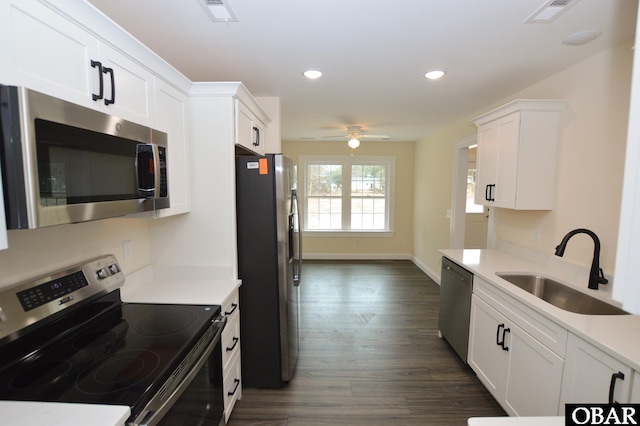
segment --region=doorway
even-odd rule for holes
[[[475,134],[459,140],[456,144],[455,153],[454,176],[452,200],[451,225],[451,248],[491,248],[491,228],[492,216],[489,208],[474,203],[476,167],[476,151],[477,139]]]

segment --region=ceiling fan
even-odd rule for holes
[[[370,139],[388,140],[390,136],[386,135],[375,135],[363,133],[361,126],[352,126],[347,126],[347,133],[342,135],[326,136],[322,137],[328,139],[343,138],[347,138],[349,147],[353,149],[357,148],[360,144],[360,140],[365,138]]]

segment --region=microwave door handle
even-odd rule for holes
[[[155,168],[156,158],[156,152],[155,147],[151,144],[137,144],[136,163],[136,173],[138,181],[137,186],[139,192],[147,198],[155,196],[156,178]]]

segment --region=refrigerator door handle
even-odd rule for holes
[[[296,189],[292,189],[292,201],[290,219],[290,253],[293,258],[293,282],[294,286],[300,286],[302,253],[302,245],[301,232],[299,224],[298,207],[298,198]],[[297,253],[294,252],[297,247]]]

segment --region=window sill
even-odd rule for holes
[[[360,237],[366,238],[370,237],[375,238],[394,237],[394,231],[374,231],[368,230],[364,231],[352,230],[339,231],[311,230],[303,230],[303,237],[328,237],[332,238],[336,237],[341,238],[347,238]]]

